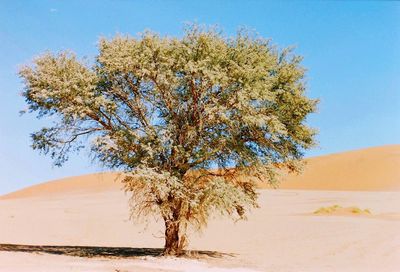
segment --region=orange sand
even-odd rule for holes
[[[61,255],[39,254],[0,251],[0,272],[45,271],[101,271],[148,272],[152,271],[229,272],[239,272],[270,271],[275,272],[300,271],[347,272],[362,271],[391,272],[400,271],[400,169],[400,144],[366,149],[308,159],[308,164],[303,175],[286,177],[281,187],[288,190],[260,190],[260,209],[253,210],[247,221],[233,222],[227,219],[213,218],[202,235],[191,233],[191,249],[219,251],[236,254],[232,257],[196,260],[155,258],[151,257],[127,259],[86,258]],[[128,196],[120,190],[121,184],[115,181],[116,173],[105,173],[69,178],[37,185],[0,197],[0,244],[67,245],[106,246],[144,248],[163,247],[162,222],[151,219],[149,225],[129,220]],[[370,210],[371,214],[367,216],[344,214],[312,214],[320,208],[333,206],[356,207]]]
[[[302,173],[298,175],[295,174],[283,175],[279,187],[281,189],[334,190],[359,191],[400,191],[400,145],[388,145],[328,155],[311,158],[305,160],[306,164]],[[110,172],[105,173],[93,174],[67,178],[35,185],[0,197],[0,199],[40,196],[81,192],[101,192],[113,189],[121,189],[122,185],[118,180],[118,174]],[[268,188],[268,185],[260,184],[260,188]]]

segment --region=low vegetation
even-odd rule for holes
[[[318,215],[337,214],[351,214],[368,215],[372,212],[368,209],[362,209],[358,207],[354,206],[350,207],[343,207],[339,205],[336,204],[331,206],[318,208],[318,209],[313,212],[313,214]]]

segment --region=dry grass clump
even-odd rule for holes
[[[318,208],[318,209],[313,212],[313,214],[317,215],[321,215],[340,214],[349,214],[366,215],[370,215],[371,211],[368,209],[362,209],[358,207],[355,206],[351,207],[343,207],[339,205],[336,204],[331,206]]]
[[[357,207],[352,207],[351,210],[352,213],[359,214],[371,214],[370,210],[368,209],[361,209]]]

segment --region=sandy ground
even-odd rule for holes
[[[198,260],[188,259],[168,259],[152,257],[120,258],[107,258],[101,257],[87,258],[41,253],[8,252],[0,251],[0,271],[178,271],[400,271],[400,192],[346,192],[283,190],[260,190],[261,208],[253,211],[248,220],[235,223],[226,219],[213,219],[202,235],[191,234],[191,250],[209,250],[235,254],[222,257],[202,257]],[[78,193],[53,196],[0,200],[0,244],[11,244],[132,247],[137,248],[161,248],[163,244],[161,222],[151,221],[148,225],[130,222],[129,218],[126,194],[117,190],[112,190],[105,192],[89,193]],[[319,208],[336,204],[343,206],[354,206],[371,209],[372,215],[366,216],[350,215],[312,215],[313,211]]]
[[[269,271],[273,272],[290,271],[296,272],[303,271],[327,272],[334,271],[371,271],[382,272],[400,271],[400,145],[392,145],[323,156],[309,159],[303,174],[299,176],[291,175],[285,176],[279,190],[260,190],[260,208],[253,211],[247,221],[232,222],[228,219],[213,218],[202,234],[191,232],[190,250],[204,250],[210,252],[195,252],[193,258],[157,258],[163,245],[163,223],[152,218],[147,222],[133,222],[129,220],[128,196],[120,190],[121,184],[115,181],[116,173],[96,174],[76,177],[40,184],[0,197],[0,272],[19,271],[108,271],[116,272],[183,271],[194,272],[201,271],[242,272]],[[339,205],[342,209],[332,214],[313,214],[317,209]],[[372,214],[354,214],[351,207],[370,210]],[[22,245],[46,245],[51,247],[20,246]]]
[[[282,173],[279,189],[322,190],[363,191],[400,191],[400,145],[387,145],[382,146],[309,158],[304,161],[306,162],[302,174],[288,174]],[[122,175],[110,172],[106,173],[92,174],[74,177],[70,177],[54,181],[39,184],[0,196],[0,199],[12,199],[24,197],[36,197],[60,194],[64,194],[68,192],[79,193],[95,193],[121,189],[122,185],[117,179]],[[261,189],[270,188],[267,183],[259,183]]]
[[[303,171],[300,175],[283,175],[282,182],[280,185],[280,189],[298,189],[321,190],[381,191],[400,191],[400,145],[387,145],[351,151],[315,157],[307,159]]]

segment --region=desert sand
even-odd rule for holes
[[[387,145],[333,154],[305,159],[305,165],[302,173],[298,175],[293,174],[287,175],[283,175],[279,188],[284,189],[332,190],[361,191],[400,191],[400,145]]]
[[[386,145],[358,150],[333,154],[305,159],[305,164],[301,174],[281,174],[279,189],[323,190],[360,191],[400,191],[400,145]],[[118,182],[119,173],[108,172],[66,178],[54,181],[47,182],[26,188],[1,196],[0,199],[11,199],[25,197],[36,197],[60,194],[73,193],[85,193],[102,192],[117,189],[121,189],[123,185]],[[271,188],[266,182],[260,184],[260,188]]]
[[[115,181],[115,173],[95,174],[49,182],[28,188],[0,197],[0,271],[209,271],[241,271],[245,272],[268,271],[400,271],[400,171],[396,168],[400,163],[400,144],[354,151],[307,159],[308,163],[302,175],[285,177],[280,189],[260,189],[260,208],[253,210],[247,221],[234,222],[225,218],[213,218],[202,234],[191,232],[190,249],[194,251],[192,258],[161,258],[157,256],[163,246],[162,223],[153,218],[147,222],[133,222],[129,220],[128,195],[120,190],[121,184]],[[319,208],[332,206],[355,207],[370,210],[368,214],[351,213],[352,209],[344,208],[337,213],[314,214]],[[17,246],[15,245],[46,245],[50,247]]]

